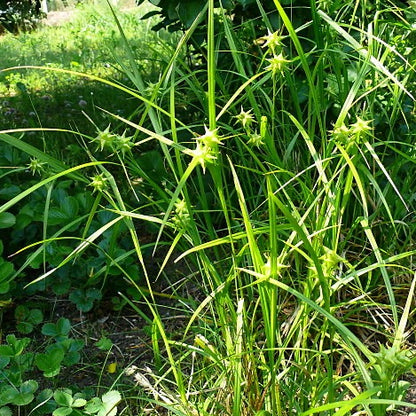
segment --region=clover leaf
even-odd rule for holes
[[[103,395],[101,399],[96,397],[89,401],[85,407],[85,412],[90,415],[105,416],[115,416],[117,413],[117,409],[116,405],[121,401],[121,394],[117,391],[113,390],[108,392]]]
[[[51,351],[43,354],[41,353],[36,355],[35,359],[35,363],[39,370],[43,371],[45,377],[53,377],[59,374],[61,368],[61,364],[64,358],[64,352],[60,349],[55,349]]]
[[[95,301],[100,300],[102,296],[101,291],[95,288],[90,288],[86,290],[82,289],[75,290],[70,294],[69,298],[76,306],[79,310],[83,312],[87,312],[91,310]]]
[[[71,328],[71,325],[69,320],[65,318],[60,318],[57,322],[56,324],[52,323],[48,323],[42,326],[42,334],[49,336],[54,337],[56,341],[61,341],[67,338]]]

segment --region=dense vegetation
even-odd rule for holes
[[[44,17],[40,5],[40,1],[30,0],[0,0],[0,33],[7,31],[15,33],[21,31],[26,31],[35,28],[40,19]]]
[[[0,157],[0,288],[4,334],[0,348],[0,414],[107,415],[125,414],[226,415],[392,415],[416,406],[406,402],[409,379],[416,357],[414,352],[415,226],[415,37],[416,9],[407,3],[384,1],[230,1],[184,2],[156,2],[159,7],[122,11],[104,2],[99,8],[84,4],[71,24],[0,39],[2,62]],[[83,328],[87,319],[100,321],[103,308],[107,314],[137,314],[145,341],[124,368],[111,361],[113,352],[124,348],[116,334],[88,326],[96,341],[93,346]],[[81,322],[76,325],[70,303],[79,311]]]

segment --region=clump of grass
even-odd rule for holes
[[[130,95],[142,101],[144,111],[139,121],[113,114],[114,119],[136,131],[126,152],[114,147],[114,160],[125,174],[120,178],[112,174],[113,167],[97,162],[92,149],[87,151],[104,186],[95,189],[118,217],[90,235],[85,225],[84,240],[59,266],[67,264],[120,220],[126,223],[145,279],[139,283],[123,272],[143,298],[151,314],[154,368],[134,373],[150,408],[161,406],[174,415],[231,415],[354,414],[383,415],[402,404],[407,385],[399,379],[414,365],[414,353],[406,341],[414,288],[412,238],[406,238],[401,224],[415,207],[406,195],[414,183],[397,175],[403,165],[413,172],[412,144],[408,129],[415,117],[403,103],[413,102],[414,70],[401,51],[412,28],[399,9],[387,8],[369,15],[347,4],[340,13],[304,8],[312,20],[297,27],[289,17],[291,10],[274,1],[281,22],[277,29],[263,12],[264,36],[249,41],[260,45],[249,57],[228,17],[209,0],[203,12],[207,15],[205,54],[197,71],[181,55],[198,22],[186,31],[150,95],[121,22],[115,15],[129,62],[122,65],[138,92]],[[172,339],[153,292],[153,283],[173,257],[190,261],[192,271],[184,285],[197,285],[200,296],[186,300],[172,285],[172,295],[181,301],[180,314],[188,317],[181,338]],[[144,221],[158,227],[155,250],[163,243],[169,247],[157,277],[147,271],[151,260],[143,256],[138,229]],[[137,152],[150,141],[154,143],[152,156],[163,158],[164,171],[152,176]],[[122,196],[125,182],[137,197],[135,202]],[[405,297],[397,290],[397,280],[405,281],[409,290]],[[41,185],[87,166],[79,166],[45,180]],[[387,233],[406,243],[397,245],[383,237]],[[255,33],[252,21],[247,23],[244,32]],[[132,184],[137,176],[143,184],[139,189]],[[407,222],[405,228],[412,231],[414,224]],[[50,277],[54,268],[39,278]],[[0,207],[4,211],[15,201]]]

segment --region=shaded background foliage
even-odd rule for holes
[[[157,15],[161,18],[160,22],[153,26],[153,30],[159,30],[162,28],[167,28],[171,31],[181,30],[189,28],[203,9],[205,8],[205,3],[198,0],[189,0],[185,1],[181,0],[151,0],[149,1],[160,9],[150,12],[143,18],[146,18]],[[240,23],[244,20],[248,20],[260,18],[261,16],[256,0],[228,0],[218,1],[214,3],[218,7],[222,7],[228,12],[234,16],[234,21]],[[265,11],[272,13],[271,19],[276,20],[278,15],[272,2],[263,2],[262,6]],[[147,0],[135,0],[138,5],[142,4]],[[201,21],[205,21],[206,17],[204,16]],[[292,2],[284,1],[283,4]]]
[[[45,15],[41,10],[41,5],[40,0],[0,0],[0,33],[3,31],[9,31],[15,33],[22,31],[32,30]]]

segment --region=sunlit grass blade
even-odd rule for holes
[[[398,314],[395,297],[393,289],[388,272],[385,266],[385,262],[380,249],[368,222],[368,219],[364,219],[360,222],[372,248],[374,254],[380,267],[380,271],[382,275],[387,293],[390,304],[392,314],[396,330],[399,323],[398,318]]]
[[[243,349],[244,348],[243,344],[244,316],[244,299],[240,299],[237,306],[236,327],[236,332],[234,341],[235,345],[235,356],[232,361],[233,362],[234,382],[233,414],[235,416],[239,416],[241,413],[241,399],[242,401],[241,393],[242,395],[241,388],[244,384],[242,361],[244,352]]]
[[[69,262],[81,253],[87,248],[98,238],[107,230],[113,226],[119,221],[123,219],[123,217],[119,216],[110,221],[89,236],[80,244],[67,256],[60,262],[58,266],[51,269],[37,278],[33,280],[30,284],[36,283],[44,279],[52,274]]]
[[[372,145],[367,141],[365,141],[364,144],[365,146],[369,151],[372,157],[375,161],[377,165],[383,173],[386,178],[403,204],[407,211],[408,210],[409,210],[407,203],[406,203],[398,189],[396,185],[390,176],[380,159]]]
[[[320,130],[323,136],[325,136],[326,130],[324,126],[318,110],[320,107],[319,95],[313,79],[311,70],[309,65],[308,60],[298,36],[289,17],[284,9],[281,4],[279,0],[273,0],[274,3],[285,26],[294,45],[297,52],[310,89],[311,98],[313,115],[317,119]],[[312,121],[312,117],[307,119],[309,126]]]
[[[330,296],[327,279],[323,273],[321,261],[320,261],[315,249],[314,248],[311,243],[311,239],[305,227],[300,226],[297,219],[292,215],[288,209],[276,195],[271,195],[270,197],[272,201],[279,209],[283,213],[285,217],[292,226],[295,231],[301,240],[308,254],[312,260],[317,272],[318,278],[320,282],[320,288],[322,292],[324,304],[324,308],[329,311],[330,305]]]
[[[379,390],[378,388],[373,388],[363,392],[352,399],[338,402],[329,403],[306,411],[300,414],[302,416],[306,416],[335,409],[340,408],[333,414],[339,416],[344,415],[349,412],[354,408],[361,405],[370,397],[376,395]]]
[[[399,324],[397,328],[392,346],[395,347],[400,348],[403,343],[405,338],[404,336],[406,327],[409,319],[409,315],[411,310],[411,306],[415,295],[416,281],[416,273],[414,273],[414,277],[410,286],[409,294],[406,300],[406,303],[401,316]]]
[[[84,164],[76,166],[72,168],[67,169],[49,177],[42,180],[37,183],[13,198],[1,206],[0,207],[0,213],[5,211],[38,189],[54,181],[59,178],[89,167],[102,165],[102,164],[107,162],[89,162]]]
[[[68,166],[67,166],[59,160],[55,158],[24,141],[15,137],[10,135],[10,133],[26,133],[32,131],[40,131],[61,132],[74,133],[71,131],[59,129],[45,129],[16,129],[4,131],[0,131],[0,140],[36,158],[40,161],[48,164],[52,168],[58,171],[68,170]],[[81,175],[71,173],[70,176],[77,180],[87,182],[87,179]]]

